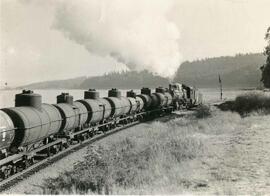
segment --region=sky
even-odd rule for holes
[[[138,70],[147,69],[160,75],[167,76],[172,76],[174,72],[183,61],[200,59],[210,57],[233,55],[240,53],[262,52],[266,44],[264,35],[270,23],[270,0],[151,0],[145,1],[139,0],[65,0],[0,0],[0,87],[6,82],[11,86],[18,86],[30,83],[49,80],[73,78],[80,76],[88,76],[101,75],[107,72],[122,70]]]

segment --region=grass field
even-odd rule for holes
[[[270,192],[270,175],[269,164],[270,135],[269,116],[256,113],[242,119],[239,114],[230,112],[222,112],[212,107],[210,115],[203,116],[196,114],[190,114],[184,117],[175,115],[169,118],[163,118],[159,121],[142,124],[122,133],[115,135],[89,147],[84,160],[74,166],[74,170],[61,173],[57,178],[50,178],[45,181],[40,193],[53,194],[83,194],[87,193],[126,194],[177,194],[194,193],[217,194],[251,194],[255,192],[265,194]]]

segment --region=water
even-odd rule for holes
[[[209,89],[203,88],[205,89],[200,89],[200,90],[203,95],[203,99],[205,103],[209,103],[218,102],[220,101],[220,90],[218,89]],[[223,101],[235,99],[238,95],[244,94],[252,91],[245,90],[233,89],[226,89],[224,90],[223,91]],[[255,92],[256,91],[254,91],[251,92]]]
[[[53,89],[45,89],[47,90],[41,89],[36,89],[38,90],[34,90],[34,92],[42,95],[42,102],[47,103],[56,103],[56,96],[62,93],[63,92],[67,92],[74,96],[74,100],[83,99],[84,93],[85,90],[80,89],[82,90],[75,89],[77,90]],[[9,107],[13,107],[15,104],[15,94],[19,93],[22,91],[20,90],[1,90],[0,93],[0,108]],[[220,97],[220,93],[218,89],[200,89],[200,90],[203,94],[203,98],[206,103],[219,101]],[[226,100],[230,99],[234,99],[236,96],[247,92],[248,91],[238,90],[224,90],[223,94],[223,98]],[[103,97],[107,96],[108,90],[97,90],[100,92],[100,96]],[[127,90],[121,90],[123,96],[125,96]],[[138,93],[141,91],[137,88],[134,92]]]
[[[53,104],[56,103],[56,96],[62,93],[62,92],[66,92],[73,96],[74,98],[74,100],[83,99],[85,90],[79,89],[69,90],[71,89],[65,90],[67,89],[45,89],[47,90],[41,89],[36,89],[38,90],[34,90],[34,92],[41,95],[42,97],[42,102],[45,103],[49,103]],[[21,93],[22,90],[0,90],[0,108],[9,107],[13,107],[15,104],[15,95],[19,93]],[[108,92],[108,90],[96,90],[100,92],[100,97],[104,97],[107,96]],[[128,90],[121,90],[123,96],[125,96]],[[141,91],[139,90],[134,90],[134,92],[138,93]]]

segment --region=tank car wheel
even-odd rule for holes
[[[82,142],[85,141],[86,137],[85,134],[82,134],[80,139],[81,139]]]
[[[47,157],[50,157],[51,155],[51,151],[50,147],[48,148],[47,149]]]
[[[78,141],[81,145],[84,140],[84,138],[81,134],[78,138]]]
[[[11,175],[13,175],[17,173],[17,166],[15,165],[12,166]]]
[[[4,179],[8,178],[8,174],[6,170],[5,168],[5,170],[0,172],[0,178],[4,180]]]
[[[59,144],[59,151],[62,151],[63,149],[63,145],[61,144],[63,143]]]
[[[57,154],[58,150],[58,148],[59,147],[56,146],[52,147],[51,152],[53,154]]]
[[[30,165],[29,161],[27,160],[25,160],[22,164],[22,168],[25,169],[29,167]]]
[[[89,139],[89,134],[87,132],[85,135],[86,140]]]
[[[29,165],[33,165],[34,163],[34,158],[32,158],[34,157],[30,158],[28,162],[29,162]]]
[[[70,142],[68,140],[67,142],[63,144],[63,146],[65,149],[69,148],[70,144]]]
[[[95,135],[94,134],[91,130],[89,133],[88,131],[89,138],[91,138]]]

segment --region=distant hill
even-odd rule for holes
[[[153,88],[159,86],[168,86],[169,82],[169,80],[168,79],[154,74],[146,70],[140,72],[134,71],[130,71],[118,73],[116,72],[111,73],[101,76],[87,78],[81,85],[80,87],[84,89],[92,88],[101,89],[106,89],[114,87],[116,88],[125,89],[136,89],[144,87],[148,87]]]
[[[23,88],[32,89],[90,89],[88,88],[105,89],[115,88],[124,89],[139,89],[143,87],[148,87],[153,88],[159,86],[168,86],[169,82],[168,79],[154,74],[145,70],[140,72],[135,71],[115,72],[110,73],[102,76],[88,77],[81,77],[72,79],[48,81],[44,82],[34,83],[28,85],[17,87],[21,89]]]
[[[190,85],[194,85],[198,87],[207,87],[209,88],[218,86],[218,74],[220,74],[222,79],[223,85],[225,87],[231,88],[232,87],[244,88],[251,87],[258,87],[260,82],[261,74],[260,67],[264,64],[266,59],[263,54],[244,54],[246,55],[226,56],[222,57],[210,58],[205,59],[191,62],[185,62],[181,64],[177,71],[175,76],[174,81]]]
[[[70,79],[62,80],[45,81],[43,82],[33,83],[31,84],[18,87],[16,88],[21,89],[76,89],[80,88],[81,83],[88,78],[85,76],[83,77],[79,77]]]

